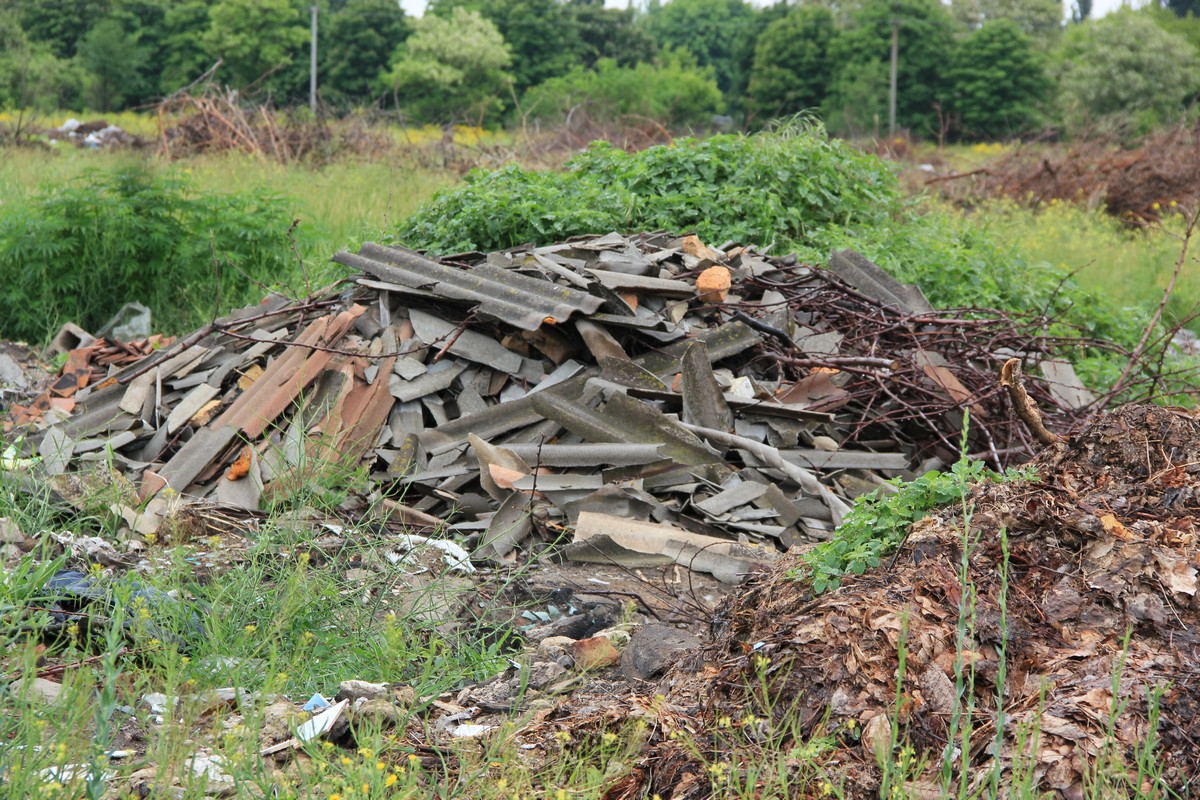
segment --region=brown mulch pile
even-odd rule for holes
[[[667,699],[700,729],[714,730],[722,719],[758,718],[759,737],[830,737],[834,745],[820,757],[829,779],[851,798],[878,797],[883,778],[874,753],[879,751],[896,764],[903,747],[912,747],[911,765],[925,764],[904,776],[906,796],[937,796],[943,754],[952,739],[953,783],[984,789],[997,769],[1001,794],[1018,773],[1059,797],[1083,797],[1086,783],[1101,765],[1109,775],[1128,771],[1130,782],[1113,797],[1142,789],[1142,796],[1190,796],[1200,777],[1200,601],[1196,600],[1200,503],[1200,418],[1193,412],[1132,404],[1099,417],[1060,451],[1046,451],[1034,462],[1041,476],[1037,481],[980,485],[973,493],[969,551],[964,559],[962,513],[950,508],[916,525],[896,560],[817,598],[786,573],[798,564],[795,554],[737,594],[718,615],[714,639],[703,653],[704,668],[676,672]],[[664,737],[646,751],[638,769],[612,786],[608,797],[704,798],[712,786],[693,745]],[[1161,777],[1137,776],[1135,749],[1154,738]],[[960,751],[969,706],[969,754]],[[1003,586],[1004,530],[1007,534],[1008,584]],[[897,699],[900,648],[907,656]],[[729,758],[717,741],[707,758]]]
[[[1047,151],[1044,146],[1021,148],[984,169],[958,176],[945,176],[931,180],[952,200],[966,202],[983,197],[1007,197],[1033,207],[1055,200],[1066,202],[1085,202],[1091,207],[1104,207],[1107,212],[1132,222],[1152,222],[1182,206],[1190,206],[1200,192],[1200,127],[1192,125],[1154,133],[1128,149],[1107,138],[1080,140],[1063,149]]]

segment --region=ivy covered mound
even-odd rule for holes
[[[669,677],[668,701],[709,731],[749,726],[742,740],[769,742],[784,753],[794,746],[816,755],[827,783],[851,798],[960,796],[963,786],[973,795],[1036,796],[1053,789],[1060,796],[1193,796],[1200,765],[1200,684],[1193,675],[1200,653],[1200,599],[1196,598],[1200,500],[1200,420],[1192,413],[1134,404],[1100,416],[1061,452],[1044,452],[1033,464],[1040,478],[976,484],[964,504],[953,504],[915,524],[897,554],[825,594],[814,594],[811,580],[794,578],[807,564],[801,553],[749,585],[718,613],[714,639],[698,663]],[[678,738],[653,744],[637,768],[608,793],[608,798],[648,796],[699,798],[708,796],[714,775],[704,764],[730,759],[718,734],[703,764]]]

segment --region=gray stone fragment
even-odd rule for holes
[[[696,636],[667,625],[659,624],[646,624],[634,633],[622,654],[620,665],[621,673],[629,680],[651,680],[660,676],[687,651],[699,647],[700,641]]]

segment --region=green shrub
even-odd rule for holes
[[[859,575],[880,565],[882,559],[896,550],[908,535],[913,524],[928,516],[940,507],[962,502],[973,485],[986,481],[1030,480],[1034,477],[1033,471],[1010,469],[1003,473],[992,472],[979,461],[970,461],[964,454],[948,472],[930,471],[908,483],[896,478],[890,482],[898,490],[888,493],[878,490],[858,498],[832,538],[817,545],[804,556],[805,567],[796,570],[792,577],[811,580],[814,595],[836,589],[845,575]]]
[[[901,205],[895,177],[886,163],[827,138],[821,130],[803,130],[790,135],[716,136],[701,141],[688,139],[630,154],[604,143],[596,143],[569,163],[565,172],[537,172],[511,167],[493,173],[473,172],[464,187],[442,192],[399,226],[398,238],[407,245],[442,252],[509,247],[529,241],[547,243],[575,235],[600,232],[663,229],[694,232],[707,241],[734,239],[761,245],[821,246],[831,229],[866,228],[884,223]]]
[[[90,172],[70,185],[45,188],[26,204],[9,209],[0,222],[0,336],[40,342],[66,321],[74,321],[86,329],[97,330],[124,302],[139,301],[152,309],[156,331],[179,332],[202,323],[212,315],[217,291],[212,251],[221,259],[220,300],[224,308],[243,304],[262,295],[255,282],[276,280],[289,267],[290,253],[286,232],[290,220],[280,198],[266,192],[198,195],[179,177],[157,176],[136,166],[110,174]]]
[[[626,67],[620,66],[612,59],[601,59],[591,71],[578,66],[565,75],[553,78],[528,90],[522,102],[524,110],[532,116],[554,122],[562,122],[576,106],[582,106],[594,119],[606,119],[633,116],[644,118],[672,127],[709,123],[713,114],[722,110],[723,101],[711,70],[697,67],[694,59],[685,50],[666,53],[658,64],[641,63]]]

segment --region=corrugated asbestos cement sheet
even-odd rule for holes
[[[405,289],[416,290],[443,298],[476,304],[481,312],[524,330],[536,330],[549,318],[561,324],[575,313],[592,314],[602,305],[603,300],[586,292],[563,286],[509,269],[480,265],[468,270],[440,264],[412,250],[367,243],[355,254],[340,252],[333,257],[335,262],[363,271],[395,286],[400,292]]]

